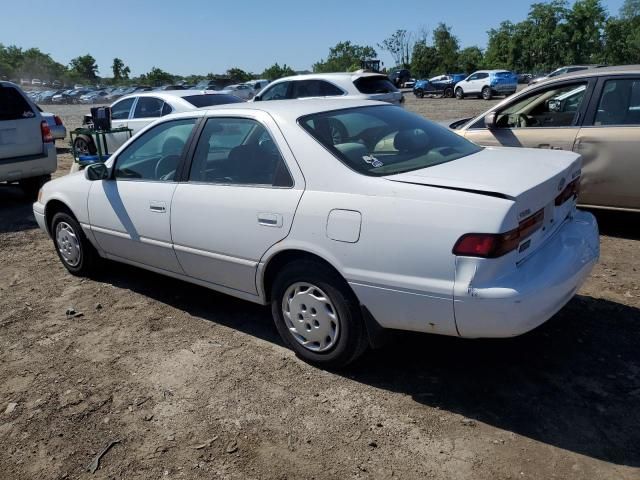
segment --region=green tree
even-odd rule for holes
[[[564,27],[567,43],[565,51],[565,63],[595,63],[602,54],[603,42],[602,38],[607,16],[605,9],[601,4],[600,0],[577,0],[571,9],[567,11]]]
[[[115,83],[119,82],[123,80],[129,80],[130,69],[127,65],[126,67],[124,63],[120,58],[115,57],[112,64],[113,79]]]
[[[160,86],[164,84],[170,84],[174,82],[176,78],[175,76],[155,66],[146,74],[141,75],[138,80],[140,83],[147,84],[153,86]]]
[[[262,77],[263,77],[269,80],[273,80],[284,77],[289,76],[295,75],[295,71],[290,67],[285,64],[281,66],[277,63],[276,63],[264,70]]]
[[[414,77],[421,78],[430,77],[435,71],[438,65],[438,59],[436,50],[433,46],[429,46],[425,39],[416,42],[413,47],[412,54],[411,71]]]
[[[382,50],[388,51],[394,59],[396,66],[403,68],[409,68],[411,61],[410,57],[413,47],[413,35],[406,30],[400,29],[393,34],[377,46]]]
[[[458,72],[469,73],[469,74],[483,67],[484,60],[482,50],[476,46],[464,48],[458,55]]]
[[[626,0],[620,10],[620,15],[621,19],[628,20],[636,19],[640,18],[640,0]]]
[[[332,47],[326,60],[321,60],[313,65],[313,71],[319,73],[354,71],[360,68],[360,61],[367,59],[372,59],[377,57],[377,53],[373,47],[353,44],[349,41],[339,42],[339,43]]]
[[[239,68],[234,67],[227,70],[226,75],[231,79],[233,83],[243,83],[248,81],[252,79],[253,75]]]
[[[98,67],[94,58],[89,54],[88,54],[71,59],[69,66],[71,75],[80,79],[85,80],[93,81],[97,80]]]
[[[458,65],[459,45],[458,39],[452,34],[451,27],[443,23],[440,23],[433,32],[433,45],[435,49],[438,63],[437,68],[439,72],[444,73],[453,72]]]

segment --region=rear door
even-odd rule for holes
[[[640,209],[640,75],[627,75],[623,76],[600,78],[584,123],[577,136],[574,150],[583,156],[583,171],[580,198],[582,204],[620,208]]]
[[[190,169],[176,189],[171,206],[171,230],[175,253],[186,274],[199,280],[255,295],[257,295],[256,274],[259,261],[270,247],[287,236],[291,227],[295,211],[304,189],[304,180],[295,160],[276,124],[266,112],[248,112],[209,117],[206,121],[194,152]]]
[[[465,132],[465,137],[481,145],[490,146],[504,146],[567,150],[571,151],[587,106],[595,81],[582,80],[571,82],[565,82],[537,89],[526,96],[519,96],[496,110],[496,127],[488,130],[483,119],[478,120]]]
[[[17,88],[6,84],[0,84],[0,160],[42,154],[43,150],[43,143],[40,123],[42,119],[32,105]]]

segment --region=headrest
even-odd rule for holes
[[[401,152],[414,152],[424,150],[429,146],[429,138],[423,130],[417,129],[412,129],[410,130],[402,130],[397,133],[394,139],[394,148]]]

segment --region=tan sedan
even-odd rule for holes
[[[502,102],[484,114],[473,119],[454,122],[451,126],[461,135],[480,145],[572,150],[584,156],[579,203],[584,206],[621,210],[640,210],[640,66],[635,66],[611,67],[560,76],[525,89]]]

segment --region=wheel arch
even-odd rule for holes
[[[55,214],[61,212],[65,212],[69,214],[78,220],[78,218],[68,205],[64,202],[56,198],[55,198],[48,201],[45,206],[45,219],[47,231],[50,235],[52,234],[51,229],[51,223]]]
[[[289,263],[296,261],[315,261],[321,263],[326,266],[342,279],[351,292],[357,297],[342,274],[333,262],[326,259],[325,256],[305,250],[301,248],[288,248],[275,252],[264,261],[264,265],[258,273],[257,283],[258,291],[262,293],[265,303],[269,303],[271,296],[271,290],[277,274],[279,270]]]

